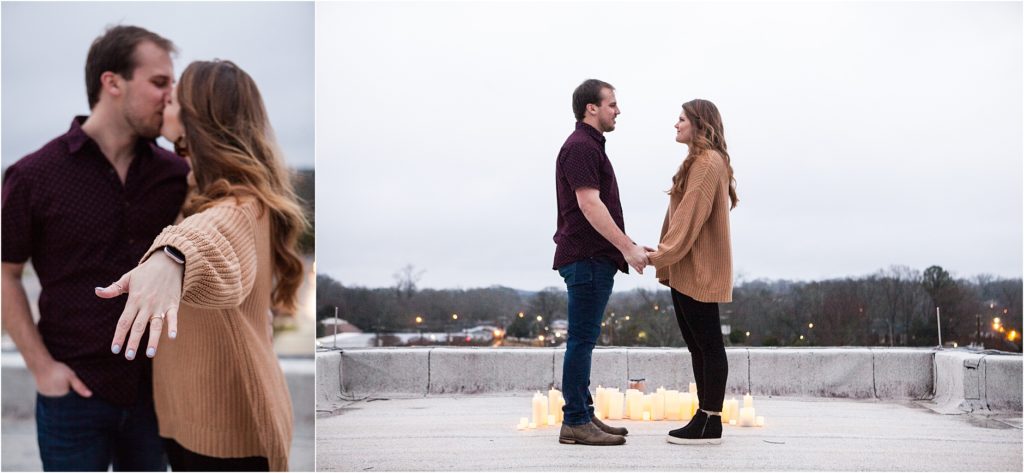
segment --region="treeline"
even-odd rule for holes
[[[937,306],[941,317],[942,339],[945,345],[979,343],[990,349],[1021,352],[1022,279],[1003,279],[984,275],[971,278],[955,278],[937,265],[922,271],[897,266],[863,277],[807,282],[760,280],[742,282],[735,287],[732,303],[720,305],[723,325],[728,325],[727,341],[732,345],[759,346],[933,346],[938,345]],[[531,293],[504,287],[439,290],[415,288],[418,274],[409,266],[395,275],[396,284],[388,288],[348,287],[324,274],[317,277],[317,320],[333,316],[336,306],[340,317],[367,332],[457,331],[478,325],[493,325],[504,328],[509,337],[535,338],[549,332],[553,320],[566,319],[566,291],[558,286]],[[606,312],[601,344],[621,346],[683,346],[668,290],[637,290],[613,293]]]

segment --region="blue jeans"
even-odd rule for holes
[[[44,471],[107,471],[112,464],[114,471],[167,471],[167,464],[161,440],[158,433],[157,421],[151,396],[147,391],[133,407],[120,407],[95,397],[84,398],[72,391],[62,397],[50,397],[37,394],[36,411],[37,435]]]
[[[562,388],[566,403],[563,408],[564,424],[574,426],[589,423],[593,415],[593,400],[589,392],[592,352],[600,336],[601,324],[606,306],[612,291],[615,275],[618,270],[615,264],[609,260],[601,258],[590,258],[565,265],[557,269],[567,285],[568,294],[568,337],[563,367]]]

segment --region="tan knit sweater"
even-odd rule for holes
[[[689,168],[682,195],[672,194],[662,229],[657,251],[649,258],[656,269],[656,276],[660,282],[696,300],[704,302],[732,302],[732,265],[729,216],[730,208],[728,169],[722,156],[714,152],[707,152],[697,156]]]
[[[204,455],[221,458],[260,456],[268,458],[271,471],[287,471],[292,431],[292,413],[289,392],[272,345],[271,306],[272,270],[269,212],[260,213],[261,205],[253,200],[238,205],[231,199],[166,228],[155,240],[145,258],[166,245],[174,246],[185,255],[186,260],[176,340],[169,340],[165,327],[154,362],[154,397],[160,435],[175,440],[187,449]]]

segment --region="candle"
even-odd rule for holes
[[[521,417],[517,426],[518,431],[519,430],[523,430],[527,428],[528,428],[529,422],[527,417]]]
[[[531,429],[535,429],[537,428],[537,424],[535,422],[531,422],[528,424],[528,428]]]
[[[558,423],[562,423],[564,420],[564,412],[563,408],[565,405],[565,398],[560,396],[558,402],[558,407],[556,411],[557,421]]]
[[[642,420],[644,421],[648,421],[652,419],[651,418],[650,412],[644,411],[646,412],[643,412]]]
[[[668,420],[679,420],[680,416],[679,407],[680,401],[679,397],[680,393],[676,390],[669,390],[665,392],[665,403],[664,408],[665,418]]]
[[[661,387],[656,393],[653,398],[652,414],[651,416],[652,420],[659,421],[664,420],[666,411],[665,407],[666,391]]]
[[[753,427],[755,424],[755,411],[753,407],[740,407],[739,424],[742,427]]]
[[[603,420],[603,416],[602,415],[599,411],[595,411],[594,417],[599,420]]]
[[[753,401],[752,397],[748,392],[743,398],[743,407],[749,408],[753,408]]]
[[[737,423],[736,419],[732,419],[729,421],[729,425],[730,425],[734,426],[738,424]]]
[[[648,394],[643,397],[643,408],[642,412],[648,414],[646,420],[650,420],[653,416],[653,400],[654,394]]]
[[[613,420],[619,420],[623,418],[623,411],[624,393],[618,392],[617,389],[610,394],[608,414],[608,419]]]
[[[595,407],[595,414],[605,414],[604,407],[605,406],[604,399],[606,390],[600,385],[596,389]]]
[[[690,394],[694,396],[698,395],[697,394],[697,387],[695,383],[691,382],[688,389]]]
[[[533,423],[539,426],[545,425],[547,418],[547,401],[543,395],[542,396],[538,390],[533,398],[532,402],[533,412]]]
[[[642,418],[643,406],[643,395],[640,391],[633,389],[627,390],[626,403],[626,417],[630,419],[639,420]]]
[[[678,420],[689,420],[692,418],[691,407],[693,396],[690,392],[685,392],[678,395],[679,399],[678,412]]]
[[[549,414],[547,417],[548,425],[552,425],[552,426],[556,424],[556,416],[552,414]]]
[[[765,420],[764,416],[757,416],[756,418],[755,425],[758,427],[764,427],[765,423]]]
[[[561,397],[561,393],[557,389],[551,388],[548,392],[548,414],[555,414],[556,411],[559,410],[558,402]],[[555,424],[552,421],[551,425]]]

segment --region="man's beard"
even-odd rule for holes
[[[160,119],[151,122],[142,117],[138,116],[131,111],[131,105],[129,102],[127,109],[124,114],[126,121],[134,133],[138,136],[145,139],[154,139],[160,136],[160,131],[162,127],[162,113],[159,115]]]

